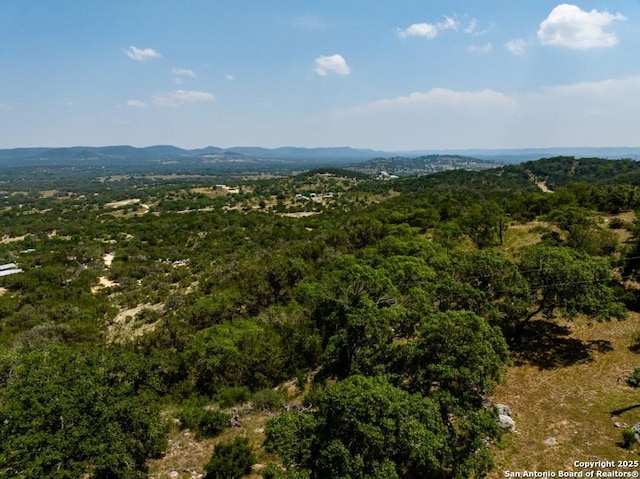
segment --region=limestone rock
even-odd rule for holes
[[[505,415],[511,417],[512,417],[512,412],[509,406],[507,405],[499,403],[495,405],[500,415]]]
[[[500,414],[498,418],[498,423],[499,427],[508,432],[514,432],[516,428],[516,425],[514,420],[509,416],[505,414]]]

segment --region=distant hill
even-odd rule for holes
[[[543,183],[552,190],[572,183],[609,184],[629,184],[640,185],[640,162],[632,160],[613,160],[598,158],[581,158],[561,156],[514,164],[509,164],[479,171],[471,171],[460,169],[439,172],[434,174],[401,180],[393,187],[399,191],[409,191],[430,188],[445,190],[505,191],[514,190],[530,190],[539,189],[539,185]]]
[[[518,163],[545,158],[564,156],[570,156],[578,158],[628,159],[636,160],[640,160],[640,147],[552,147],[550,148],[484,149],[441,150],[435,151],[430,150],[405,152],[401,153],[402,156],[414,156],[433,154],[446,154],[468,156],[480,159],[505,163]]]
[[[77,167],[116,167],[140,170],[157,170],[202,168],[222,173],[237,172],[284,170],[290,171],[324,166],[341,165],[367,160],[386,153],[370,150],[345,147],[331,148],[301,148],[287,147],[272,149],[253,147],[239,147],[224,149],[212,146],[198,149],[184,149],[169,145],[158,145],[141,148],[122,146],[88,147],[81,146],[54,148],[24,148],[0,150],[0,167],[68,166]]]
[[[638,184],[640,180],[640,162],[628,159],[610,160],[599,158],[578,158],[570,156],[561,156],[552,158],[546,158],[514,165],[506,166],[503,170],[506,175],[518,175],[522,177],[527,176],[533,181],[541,181],[551,188],[563,187],[570,183],[580,182],[600,184],[623,183],[633,183]]]
[[[375,176],[388,177],[389,175],[398,176],[411,176],[422,175],[445,171],[462,169],[467,170],[478,171],[497,167],[503,165],[499,163],[466,156],[454,155],[428,155],[412,158],[408,158],[400,156],[389,158],[376,158],[348,168],[358,172],[369,174]]]
[[[195,149],[185,149],[170,145],[157,145],[141,148],[124,145],[98,147],[81,146],[49,148],[45,147],[0,149],[0,167],[65,167],[115,170],[122,169],[132,172],[152,172],[173,173],[198,171],[213,174],[286,173],[324,167],[346,167],[362,173],[377,175],[380,171],[399,176],[419,175],[449,170],[483,170],[507,163],[511,164],[548,157],[560,156],[640,159],[640,148],[567,148],[500,150],[468,150],[424,153],[412,152],[408,153],[388,152],[347,147],[315,148],[284,147],[271,149],[258,147],[243,147],[223,148],[212,146]]]
[[[263,159],[298,160],[320,160],[325,161],[330,160],[334,162],[352,162],[360,160],[368,160],[377,156],[390,156],[394,154],[368,149],[359,149],[348,147],[312,148],[282,147],[271,149],[256,147],[233,147],[225,150],[229,152],[234,152]]]

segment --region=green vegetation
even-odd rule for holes
[[[491,471],[496,444],[509,448],[497,425],[496,411],[486,405],[509,365],[527,355],[543,370],[569,362],[553,346],[560,335],[557,321],[619,321],[638,306],[636,281],[640,270],[640,230],[634,215],[640,208],[636,162],[556,158],[476,172],[454,171],[382,182],[341,169],[320,169],[289,177],[227,178],[100,173],[91,169],[30,176],[20,167],[3,172],[0,244],[0,264],[14,263],[24,272],[0,277],[0,477],[146,477],[152,458],[169,454],[176,434],[207,446],[212,459],[197,466],[210,477],[243,477],[255,462],[272,463],[262,471],[264,477],[439,478],[480,478]],[[264,419],[251,430],[237,427],[257,416]],[[542,192],[541,183],[555,192]]]
[[[113,352],[107,357],[97,354],[78,355],[63,347],[53,347],[45,351],[25,351],[3,366],[10,371],[0,395],[0,469],[5,477],[79,477],[88,472],[93,477],[115,477],[130,478],[145,477],[147,456],[160,454],[166,445],[165,431],[159,419],[158,402],[154,400],[153,385],[148,383],[147,371],[137,366],[134,357]]]
[[[251,471],[251,467],[255,462],[255,456],[246,438],[237,438],[232,442],[222,442],[216,445],[212,456],[208,463],[203,467],[206,472],[205,479],[240,479]]]

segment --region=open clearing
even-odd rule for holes
[[[538,320],[530,325],[541,333],[529,336],[527,345],[513,354],[513,365],[508,368],[505,381],[496,390],[492,400],[511,406],[518,432],[506,435],[501,447],[493,448],[496,466],[488,477],[492,478],[505,477],[505,471],[519,471],[574,470],[573,461],[614,460],[640,460],[637,451],[630,452],[622,447],[622,427],[640,422],[640,390],[628,386],[625,381],[634,368],[640,364],[640,355],[630,350],[633,335],[640,330],[640,313],[630,313],[627,320],[588,324],[585,319],[553,323]],[[553,437],[558,444],[549,446],[544,441]]]

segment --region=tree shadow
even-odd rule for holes
[[[591,356],[592,352],[606,353],[613,350],[611,343],[605,340],[599,340],[583,341],[570,337],[571,331],[568,327],[546,320],[537,320],[529,323],[523,332],[520,340],[511,344],[512,358],[514,364],[519,365],[527,364],[536,366],[540,369],[552,369],[569,366],[580,363],[589,362],[593,360]]]
[[[611,411],[611,416],[618,416],[624,413],[637,408],[640,408],[640,404],[633,404],[633,405],[623,408]]]

